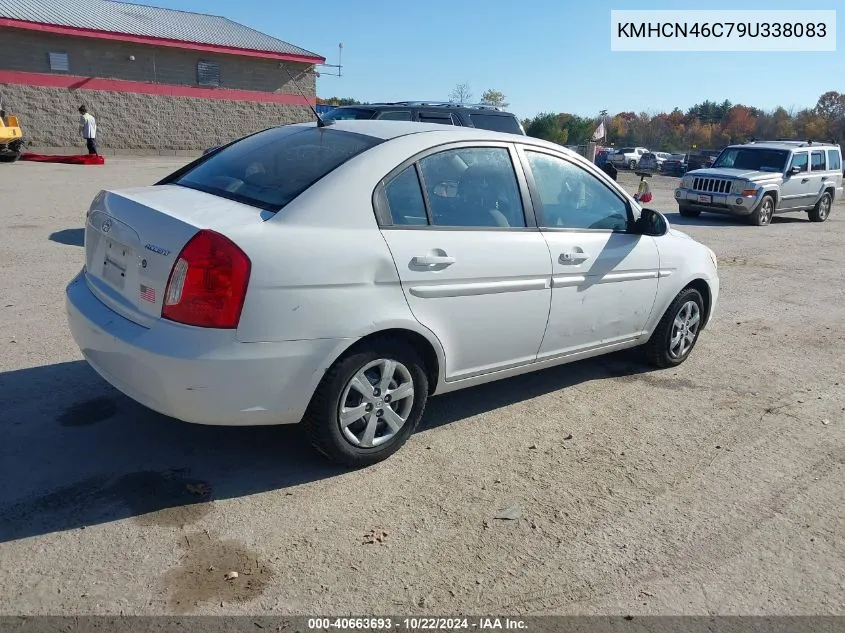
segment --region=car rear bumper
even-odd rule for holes
[[[126,319],[109,309],[92,294],[81,273],[66,288],[67,317],[72,336],[88,363],[110,384],[134,400],[162,414],[187,422],[212,425],[260,425],[296,423],[300,421],[326,365],[344,339],[256,343],[237,342],[232,331],[188,327],[161,320],[151,328],[146,328]]]
[[[726,194],[698,192],[678,187],[675,191],[675,198],[678,205],[696,211],[742,216],[748,216],[756,209],[763,197],[763,191],[754,197],[746,197],[736,194]]]

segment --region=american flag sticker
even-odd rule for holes
[[[153,303],[156,301],[156,297],[154,288],[141,284],[140,287],[140,295],[143,300]]]

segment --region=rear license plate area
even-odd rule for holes
[[[102,274],[103,279],[119,290],[123,290],[126,282],[126,277],[127,263],[131,257],[131,248],[111,240],[106,240]]]

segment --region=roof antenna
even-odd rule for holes
[[[317,120],[317,127],[321,128],[331,124],[332,121],[327,122],[322,119],[316,110],[314,106],[312,106],[310,102],[298,85],[284,63],[280,63],[279,66],[288,76],[291,82],[306,102]]]

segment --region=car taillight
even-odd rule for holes
[[[251,262],[244,252],[226,237],[210,230],[201,230],[182,249],[171,271],[165,292],[161,317],[180,323],[194,326],[227,329],[237,328],[246,294],[251,268]]]

